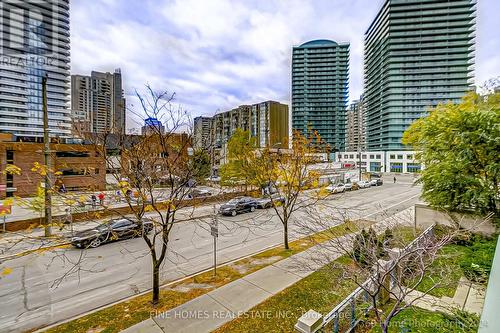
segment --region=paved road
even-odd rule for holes
[[[83,251],[71,248],[30,255],[9,261],[0,266],[0,272],[7,267],[13,270],[11,274],[0,277],[0,332],[20,332],[58,322],[146,290],[151,287],[151,265],[146,246],[141,239],[131,239]],[[219,219],[220,233],[218,244],[218,262],[227,262],[256,252],[264,248],[281,243],[282,239],[281,225],[271,209],[232,217],[227,217]],[[385,184],[384,186],[372,188],[334,196],[324,204],[337,209],[326,208],[322,211],[324,220],[336,224],[339,220],[330,218],[340,213],[336,209],[349,212],[351,218],[367,216],[371,219],[377,220],[411,206],[419,200],[420,188],[405,184]],[[210,235],[208,225],[209,219],[197,219],[176,225],[172,233],[171,249],[162,271],[162,281],[166,282],[175,280],[202,270],[210,268],[212,263],[213,240]],[[301,222],[318,219],[304,211],[299,213],[294,217]],[[298,227],[291,226],[291,238],[298,238]],[[78,268],[69,272],[73,263],[82,259],[82,263]]]

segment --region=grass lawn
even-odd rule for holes
[[[435,273],[427,275],[416,289],[420,291],[426,291],[438,282],[443,284],[428,293],[437,297],[447,296],[453,297],[459,281],[461,277],[465,276],[477,283],[486,284],[487,279],[493,258],[496,242],[496,238],[487,238],[477,237],[475,241],[470,244],[449,244],[443,247],[438,258],[432,264],[430,271],[435,270]],[[478,265],[477,270],[480,270],[481,276],[478,276],[479,273],[470,266]]]
[[[436,272],[424,277],[421,283],[416,289],[423,292],[428,290],[437,283],[443,284],[438,287],[430,291],[429,294],[436,297],[443,297],[441,296],[453,297],[459,281],[464,274],[460,267],[460,261],[464,259],[470,250],[466,247],[453,244],[450,244],[443,247],[440,252],[440,256],[434,261],[430,269],[430,271],[436,270]]]
[[[456,315],[446,315],[439,312],[434,312],[413,307],[403,311],[392,319],[389,329],[389,333],[399,333],[403,332],[422,333],[473,333],[477,332],[479,322],[479,318],[475,315],[464,315],[460,314]],[[377,326],[375,326],[370,329],[366,328],[365,329],[361,328],[356,330],[358,332],[363,332],[380,333],[381,329]]]
[[[294,332],[294,326],[301,315],[311,309],[321,313],[327,313],[339,302],[351,293],[357,287],[353,281],[346,279],[342,279],[342,270],[333,270],[329,267],[325,267],[315,272],[286,289],[270,298],[248,311],[246,315],[236,319],[226,324],[213,332],[216,333],[241,332]],[[343,265],[348,271],[357,269],[352,260],[342,257],[337,260],[338,263]]]
[[[217,269],[217,278],[213,277],[212,271],[199,274],[193,277],[168,287],[161,290],[160,303],[156,308],[150,304],[151,297],[150,293],[142,295],[95,312],[47,330],[50,333],[81,333],[94,332],[107,333],[118,332],[133,325],[149,318],[152,311],[156,313],[163,312],[176,307],[190,300],[200,296],[212,290],[278,261],[305,250],[332,237],[339,237],[360,230],[358,226],[365,227],[371,222],[363,221],[359,223],[349,222],[334,227],[329,230],[307,237],[290,242],[290,250],[285,250],[280,246],[266,251],[248,258],[243,259],[229,265],[224,266]],[[321,278],[317,278],[317,283],[321,283]],[[353,288],[348,288],[348,292]]]

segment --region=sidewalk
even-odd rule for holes
[[[405,298],[406,303],[414,302],[413,305],[431,311],[438,311],[447,313],[451,313],[451,309],[457,309],[480,315],[484,304],[485,292],[484,287],[473,283],[462,277],[459,282],[453,298],[444,296],[440,298],[414,290],[409,293]]]
[[[240,316],[250,309],[316,271],[326,263],[322,260],[313,259],[323,254],[327,255],[329,260],[333,260],[341,256],[341,253],[325,253],[328,249],[320,244],[307,250],[275,263],[203,295],[175,308],[151,318],[121,332],[126,333],[194,333],[211,332],[226,323]],[[383,231],[386,227],[393,226],[396,221],[400,221],[404,219],[404,223],[411,223],[413,208],[409,208],[374,225],[376,231]]]
[[[62,217],[67,213],[65,211],[68,206],[63,202],[66,200],[74,200],[75,202],[79,202],[81,198],[85,198],[86,202],[84,206],[74,205],[72,209],[72,213],[92,212],[95,211],[104,210],[99,206],[98,199],[95,208],[92,207],[91,200],[91,195],[95,193],[96,197],[99,193],[104,193],[105,197],[104,202],[108,209],[125,207],[129,206],[123,196],[118,198],[115,194],[116,191],[106,190],[108,191],[86,192],[69,192],[65,194],[57,194],[53,195],[52,215],[55,219]],[[7,215],[5,216],[7,224],[14,222],[41,218],[39,213],[15,203],[12,206],[12,214]],[[155,189],[155,196],[160,202],[166,200],[168,196],[168,189]],[[211,191],[214,196],[222,193],[230,192],[230,190],[222,190],[217,188],[206,186],[200,186],[196,189],[205,189]],[[23,200],[29,201],[32,198],[23,198]]]

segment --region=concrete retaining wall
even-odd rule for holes
[[[496,232],[496,228],[491,219],[486,219],[483,217],[475,215],[460,213],[450,213],[432,208],[425,204],[415,204],[415,224],[419,227],[424,228],[436,223],[439,224],[454,226],[458,224],[461,227],[468,230],[485,234],[490,235]]]

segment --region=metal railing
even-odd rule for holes
[[[324,331],[327,326],[332,325],[334,333],[340,333],[340,320],[343,318],[347,318],[349,327],[343,332],[348,333],[353,332],[355,328],[370,310],[373,309],[373,305],[368,303],[370,299],[368,291],[373,289],[376,277],[372,276],[365,281],[362,285],[355,289],[352,293],[339,303],[336,307],[323,317],[323,322],[320,328]],[[434,224],[426,229],[416,238],[401,250],[400,255],[404,255],[418,247],[430,237],[432,237],[434,233]],[[396,270],[392,269],[390,275],[390,288],[391,290],[394,286],[396,278]],[[393,262],[389,261],[388,266],[392,267],[394,263],[394,259]],[[349,313],[347,317],[343,315],[347,309]]]

